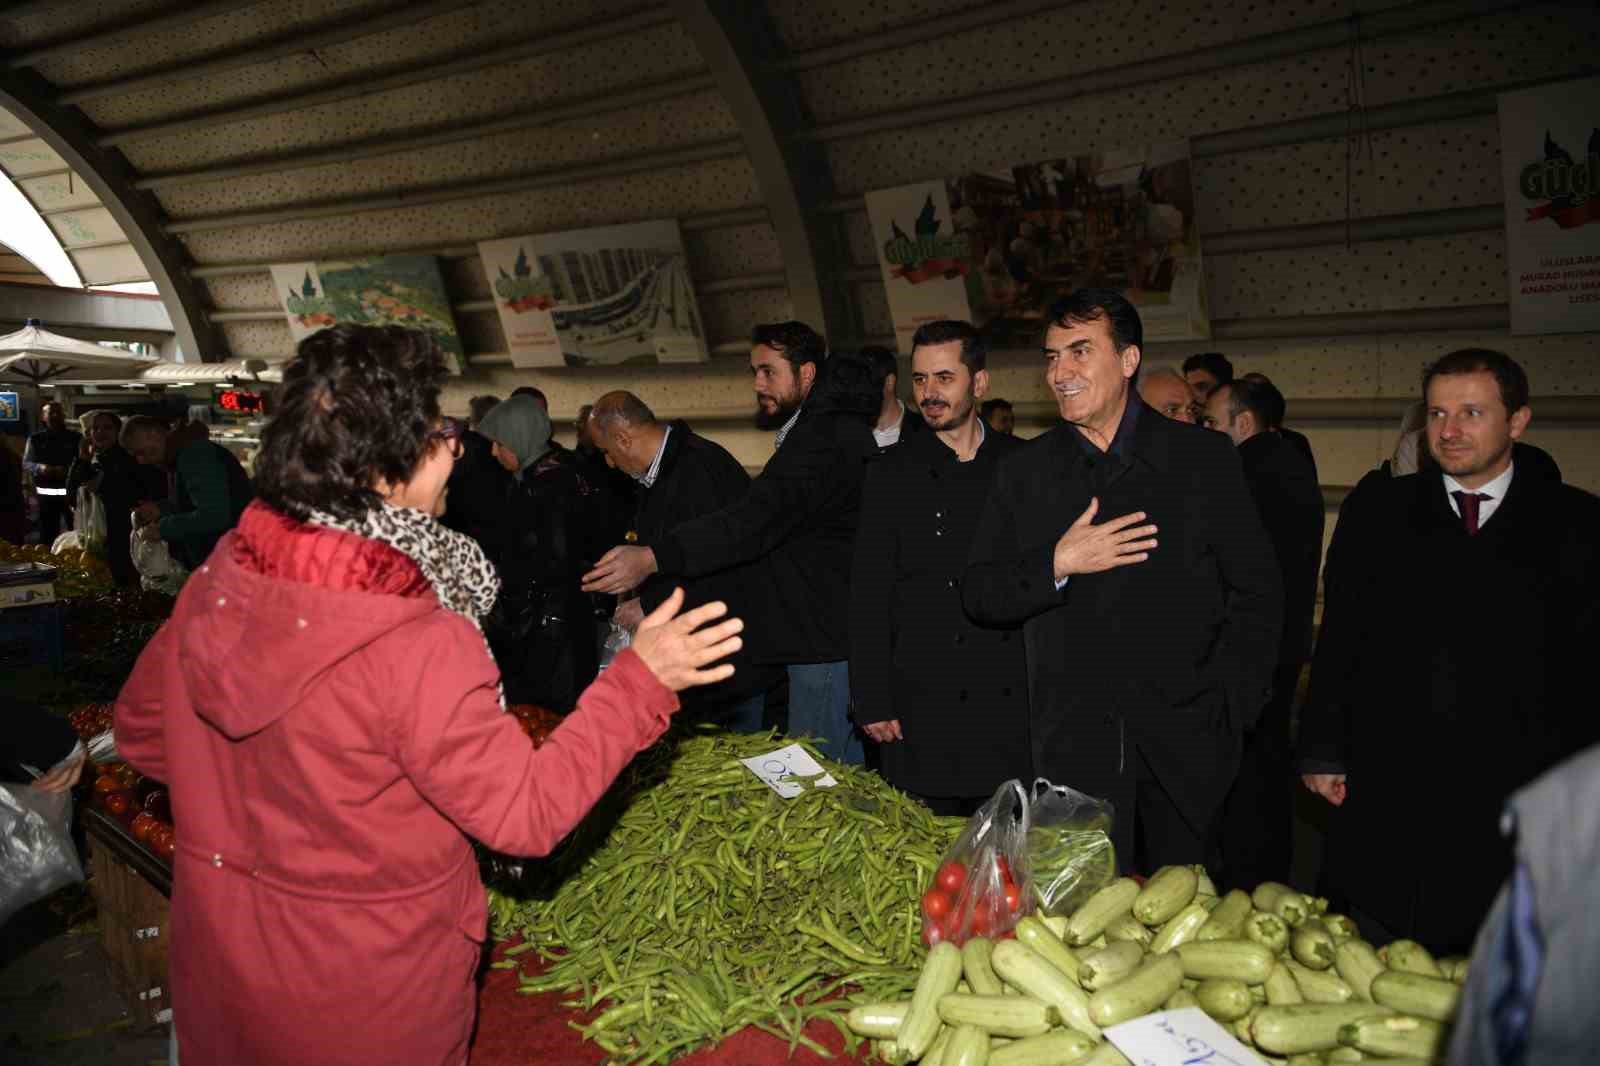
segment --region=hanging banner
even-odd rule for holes
[[[1520,334],[1600,331],[1600,78],[1588,78],[1498,96],[1505,203],[1508,282],[1512,333]]]
[[[704,362],[709,356],[677,222],[667,220],[479,242],[478,250],[490,284],[512,362],[517,367],[575,366]]]
[[[1058,159],[868,194],[867,200],[900,347],[905,352],[914,326],[933,317],[969,317],[995,347],[1036,348],[1043,331],[1045,310],[1057,296],[1083,286],[1117,289],[1140,309],[1147,341],[1207,339],[1210,331],[1187,141]]]
[[[460,374],[465,358],[438,261],[431,256],[401,255],[349,261],[307,262],[271,265],[274,286],[296,344],[313,333],[339,323],[386,326],[395,325],[423,330],[430,333],[445,354],[452,373]]]
[[[973,319],[966,279],[973,262],[967,236],[954,232],[946,184],[937,180],[868,193],[864,199],[878,246],[878,258],[899,350],[909,355],[912,335],[923,323],[943,319]]]

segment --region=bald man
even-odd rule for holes
[[[752,480],[739,461],[719,445],[692,432],[685,421],[662,422],[638,396],[621,390],[604,394],[595,402],[587,423],[588,437],[604,452],[607,463],[639,484],[633,531],[640,546],[651,546],[680,524],[719,510],[744,496]],[[685,588],[686,603],[696,605],[720,599],[727,603],[731,615],[751,619],[764,611],[760,568],[752,563],[685,581],[652,574],[640,585],[638,598],[621,602],[614,619],[632,629],[679,585]],[[682,695],[686,711],[739,732],[758,732],[764,728],[765,693],[779,678],[778,668],[757,665],[749,656],[760,643],[750,641],[731,659],[737,670],[731,679]]]
[[[1192,424],[1196,423],[1196,411],[1200,403],[1196,392],[1182,374],[1170,368],[1163,368],[1149,372],[1142,378],[1139,388],[1140,396],[1144,403],[1171,420]]]

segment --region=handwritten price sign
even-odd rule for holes
[[[784,799],[796,798],[809,788],[832,787],[837,783],[809,753],[796,742],[769,753],[741,760],[748,769]]]

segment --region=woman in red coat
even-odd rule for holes
[[[502,707],[497,673],[477,624],[498,593],[498,578],[474,542],[435,523],[460,440],[437,406],[445,361],[426,334],[394,328],[340,326],[308,337],[289,366],[256,465],[257,500],[190,579],[172,615],[140,659],[116,706],[117,747],[135,767],[168,783],[181,838],[174,871],[170,968],[178,1048],[189,1066],[458,1065],[466,1061],[475,1010],[474,976],[486,930],[486,902],[468,835],[506,853],[544,855],[575,826],[634,755],[661,735],[678,704],[674,691],[723,679],[733,667],[710,665],[739,647],[737,619],[699,628],[724,613],[720,603],[674,618],[681,595],[646,620],[634,645],[581,697],[577,708],[536,752]]]

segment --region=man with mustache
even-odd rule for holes
[[[784,322],[755,328],[750,361],[760,428],[777,430],[776,452],[740,500],[670,529],[651,545],[622,545],[608,551],[584,578],[585,591],[619,594],[637,587],[653,573],[690,580],[754,562],[765,601],[746,610],[746,647],[754,662],[786,666],[789,678],[789,733],[824,740],[824,754],[847,763],[862,763],[865,751],[849,717],[848,610],[848,562],[855,536],[867,463],[879,453],[870,428],[882,402],[869,360],[855,352],[828,353],[825,340],[802,322]]]
[[[1115,290],[1081,288],[1050,307],[1043,342],[1044,372],[1064,422],[999,463],[962,583],[964,607],[981,624],[1023,626],[1028,664],[1030,735],[1034,772],[1113,802],[1119,866],[1150,873],[1162,864],[1207,862],[1218,815],[1239,763],[1242,736],[1267,704],[1280,634],[1283,592],[1274,557],[1232,445],[1223,435],[1164,418],[1143,404],[1133,386],[1142,356],[1142,325],[1137,309]]]
[[[1020,631],[979,627],[966,616],[961,603],[961,577],[997,461],[1024,444],[1013,437],[987,430],[975,407],[989,387],[985,344],[969,322],[937,321],[921,325],[912,339],[912,394],[929,431],[908,436],[869,469],[852,571],[850,606],[851,678],[856,720],[880,746],[881,772],[891,783],[920,799],[938,814],[970,815],[1004,780],[1031,777],[1027,738],[1026,676]]]

